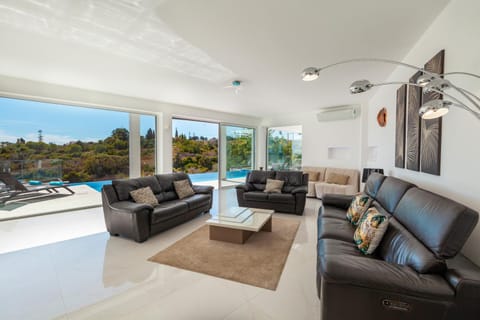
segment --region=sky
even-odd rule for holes
[[[91,108],[78,107],[24,100],[4,98],[0,97],[0,142],[16,142],[17,138],[21,137],[27,141],[38,141],[38,130],[42,130],[43,141],[49,143],[64,144],[73,141],[96,141],[104,139],[111,135],[112,130],[119,128],[129,128],[129,113]],[[141,115],[141,134],[144,135],[148,128],[155,128],[155,116]]]

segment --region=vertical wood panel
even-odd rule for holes
[[[396,133],[395,156],[395,167],[401,168],[405,168],[405,144],[406,106],[406,99],[407,85],[403,85],[397,90],[396,107]]]

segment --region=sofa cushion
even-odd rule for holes
[[[262,191],[252,191],[250,192],[245,192],[243,196],[245,200],[256,201],[268,201],[268,198],[269,194]]]
[[[418,239],[440,258],[450,258],[455,256],[461,249],[473,230],[478,220],[478,214],[474,211],[458,203],[443,197],[421,189],[415,188],[408,190],[398,205],[394,214],[395,218],[413,234]]]
[[[196,194],[183,199],[181,200],[185,202],[188,204],[189,209],[195,209],[204,206],[208,206],[210,202],[210,196],[205,194]]]
[[[325,255],[344,255],[357,256],[361,256],[365,257],[357,248],[354,243],[335,239],[331,239],[325,238],[327,239],[322,239],[318,240],[317,248],[318,250],[318,255],[322,256]],[[367,256],[368,258],[372,256]]]
[[[345,220],[345,210],[343,209],[329,206],[325,206],[325,207],[320,208],[319,212],[319,216],[324,217],[339,219],[343,221]]]
[[[339,174],[335,173],[330,173],[327,178],[326,181],[328,183],[341,185],[345,185],[348,183],[349,177],[348,175]]]
[[[356,187],[352,185],[343,185],[331,184],[324,182],[318,182],[316,183],[315,184],[315,193],[317,198],[322,198],[324,194],[340,194],[351,195],[356,193],[357,191]]]
[[[173,181],[175,192],[176,192],[179,199],[181,199],[194,195],[195,193],[188,179],[184,179],[186,180]]]
[[[154,208],[151,218],[152,224],[160,223],[165,221],[187,213],[188,209],[188,205],[185,201],[177,200],[169,201],[161,203]]]
[[[373,200],[373,199],[368,196],[369,195],[361,194],[363,195],[358,195],[354,197],[348,210],[347,209],[346,219],[356,226],[358,223],[363,214],[366,212]]]
[[[328,238],[331,239],[335,239],[353,243],[353,237],[355,229],[348,221],[344,219],[340,219],[324,217],[325,218],[318,219],[318,239],[324,239]]]
[[[380,243],[387,229],[389,220],[387,216],[381,214],[374,208],[370,208],[364,213],[359,222],[354,234],[354,241],[362,253],[369,255],[373,253]]]
[[[284,181],[280,180],[271,179],[267,179],[267,181],[264,192],[280,193],[282,192],[282,188],[284,184]]]
[[[148,204],[154,207],[155,206],[159,204],[157,199],[153,193],[150,187],[143,187],[145,188],[141,188],[131,191],[130,194],[133,199],[136,203],[143,203]]]
[[[160,184],[162,191],[160,194],[156,195],[159,202],[166,201],[170,201],[178,199],[177,192],[176,194],[173,182],[183,180],[188,180],[191,186],[191,182],[187,174],[183,173],[170,173],[168,174],[160,174],[155,176]]]
[[[319,180],[320,172],[316,171],[304,171],[305,174],[308,174],[308,181],[317,181]]]
[[[246,183],[254,189],[263,191],[265,188],[265,184],[266,186],[267,179],[274,179],[275,177],[275,171],[274,171],[252,170],[247,176]]]
[[[411,183],[392,177],[386,177],[379,189],[375,198],[389,213],[393,213],[400,200],[403,196],[407,190],[415,186]]]
[[[386,177],[382,174],[381,174],[374,172],[369,176],[365,185],[364,192],[368,195],[373,198],[375,198],[381,185]]]
[[[269,201],[281,203],[294,203],[295,201],[294,195],[290,193],[270,193],[268,197]]]
[[[161,186],[153,175],[148,177],[144,177],[132,179],[125,179],[113,180],[112,184],[117,194],[118,200],[121,201],[132,200],[130,192],[137,189],[146,187],[150,187],[154,194],[160,193],[162,190]]]
[[[399,264],[408,266],[420,273],[439,273],[445,271],[445,262],[443,259],[439,259],[418,240],[400,223],[395,218],[391,218],[389,222],[389,226],[378,249],[377,250],[380,257],[387,262]]]

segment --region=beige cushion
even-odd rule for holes
[[[376,208],[372,207],[365,212],[359,221],[358,226],[354,234],[354,242],[363,254],[372,254],[378,246],[384,235],[387,229],[388,225],[388,217],[378,212]]]
[[[328,193],[331,194],[339,194],[352,195],[356,193],[358,189],[354,186],[350,185],[345,185],[331,184],[324,182],[316,182],[318,183],[314,183],[315,187],[315,196],[320,199],[324,196],[323,195]]]
[[[348,175],[339,174],[335,173],[330,173],[327,178],[326,182],[329,183],[343,185],[347,185],[349,177]]]
[[[282,188],[284,184],[284,181],[282,180],[267,179],[266,187],[265,188],[264,192],[279,193],[281,193]]]
[[[173,181],[175,190],[179,199],[181,199],[194,195],[195,193],[188,180],[186,178],[185,180]]]
[[[130,194],[133,199],[136,203],[143,203],[148,204],[152,206],[155,206],[159,204],[157,199],[153,193],[152,189],[149,187],[145,187],[130,192]]]
[[[309,181],[318,181],[319,179],[318,180],[320,173],[321,172],[315,171],[304,171],[305,174],[308,174],[308,177]]]

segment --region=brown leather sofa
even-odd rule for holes
[[[213,187],[207,186],[193,186],[187,174],[181,173],[172,173],[132,179],[113,180],[111,185],[105,185],[102,189],[102,201],[106,226],[111,235],[121,235],[139,242],[145,241],[150,236],[190,220],[202,213],[208,213],[212,206],[212,197]],[[130,195],[131,191],[148,186],[151,188],[160,205],[153,207],[151,205],[134,202]],[[195,191],[195,195],[179,200],[172,182],[185,179],[189,181]]]
[[[346,211],[350,204],[353,196],[337,195],[325,195],[318,219],[318,235],[317,282],[318,294],[321,300],[322,320],[341,319],[423,319],[478,319],[480,315],[480,268],[474,264],[459,252],[478,221],[478,213],[460,204],[436,194],[421,189],[406,181],[374,173],[369,177],[364,192],[374,199],[373,206],[390,217],[387,232],[373,256],[364,256],[356,247],[353,241],[354,228],[345,218]]]
[[[273,171],[253,170],[247,175],[245,184],[236,186],[237,199],[239,206],[256,208],[269,209],[284,213],[293,213],[298,215],[302,215],[305,207],[308,178],[308,174],[304,174],[300,171]],[[267,179],[283,180],[284,184],[281,193],[268,193],[264,192]]]

